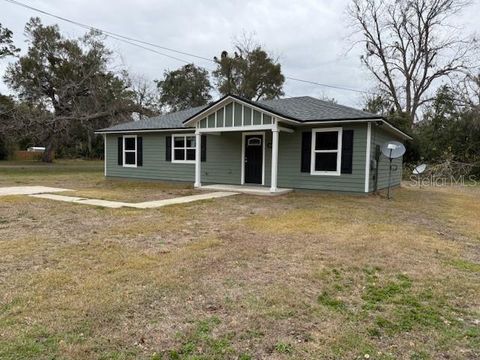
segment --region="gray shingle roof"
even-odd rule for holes
[[[297,97],[274,100],[263,100],[258,102],[259,105],[269,108],[280,115],[295,119],[304,122],[315,121],[365,119],[370,118],[379,118],[379,116],[374,114],[363,111],[353,108],[337,104],[321,100],[308,96],[303,96],[301,97]]]
[[[140,130],[163,129],[176,129],[186,127],[183,125],[183,121],[194,115],[207,106],[196,107],[176,112],[169,113],[137,121],[133,121],[121,124],[116,125],[111,127],[99,130],[99,132],[108,131],[125,131]]]
[[[332,103],[307,96],[270,100],[264,100],[256,102],[241,99],[282,116],[302,122],[317,121],[346,121],[356,119],[363,119],[380,118],[380,116],[345,106]],[[99,132],[129,131],[142,130],[164,129],[185,128],[184,122],[191,118],[210,105],[206,105],[177,112],[161,115],[143,120],[130,122],[99,130]]]

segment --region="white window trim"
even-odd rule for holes
[[[138,148],[137,135],[124,135],[123,138],[123,152],[122,150],[123,158],[123,163],[122,161],[123,167],[129,167],[136,168],[137,166],[137,152]],[[125,139],[127,139],[128,138],[134,138],[135,140],[135,150],[126,150],[125,143]],[[127,151],[129,153],[135,153],[135,163],[133,164],[126,164],[126,155]]]
[[[186,137],[193,137],[196,143],[196,137],[195,133],[191,133],[185,134],[181,133],[183,134],[173,134],[172,137],[171,161],[172,163],[191,164],[195,164],[196,160],[186,160],[186,150],[191,149],[196,150],[197,145],[195,142],[195,147],[189,147],[187,148],[186,143]],[[185,160],[175,160],[175,149],[184,149],[184,154]],[[175,148],[175,137],[183,137],[184,139],[184,147],[180,148]]]
[[[341,176],[341,167],[342,145],[342,139],[343,127],[332,127],[330,128],[320,128],[312,129],[311,154],[311,170],[310,175],[336,176]],[[337,153],[337,162],[336,171],[315,171],[315,153]],[[335,131],[338,133],[337,150],[315,150],[316,144],[316,133],[321,132],[332,132]]]

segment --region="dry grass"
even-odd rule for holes
[[[389,202],[380,197],[364,197],[302,192],[274,198],[238,196],[158,209],[106,209],[18,196],[0,198],[0,358],[154,359],[355,358],[388,359],[471,359],[480,357],[480,240],[479,233],[480,195],[478,188],[460,189],[415,189],[406,187],[395,192],[395,199]],[[83,192],[122,200],[126,189],[137,198],[148,199],[192,190],[182,185],[105,181],[97,164],[84,166],[77,162],[62,164],[47,170],[9,168],[0,185],[35,184],[70,187]]]

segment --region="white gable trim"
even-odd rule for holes
[[[261,107],[257,106],[236,98],[232,96],[227,96],[222,100],[218,102],[210,108],[203,110],[199,113],[183,124],[186,126],[196,123],[202,119],[207,117],[213,113],[225,107],[232,102],[242,104],[243,106],[247,106],[261,113],[263,123],[263,114],[267,114],[273,118],[274,117],[282,121],[294,124],[298,124],[300,122],[298,121],[286,118],[275,113],[267,110]],[[232,123],[234,123],[235,112],[234,109],[235,105],[233,105],[233,110]],[[242,125],[244,120],[243,115],[244,110],[242,110]],[[225,110],[223,114],[225,121]]]

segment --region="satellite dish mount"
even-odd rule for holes
[[[389,199],[391,198],[390,194],[391,182],[392,167],[393,167],[392,163],[393,159],[401,157],[406,151],[405,147],[402,143],[395,141],[390,141],[383,144],[381,148],[382,154],[389,159],[389,172],[388,183],[387,198]]]

